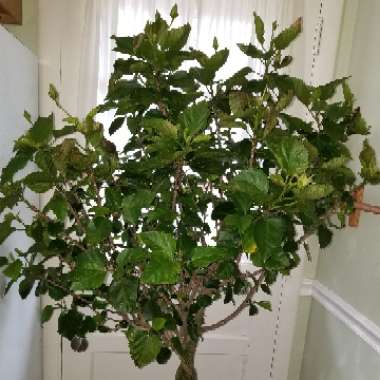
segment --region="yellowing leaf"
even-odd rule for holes
[[[300,34],[302,31],[302,18],[299,18],[288,28],[281,32],[278,36],[274,38],[273,43],[275,47],[279,50],[283,50],[287,48]]]

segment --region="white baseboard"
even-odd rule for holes
[[[344,300],[334,292],[317,281],[308,280],[304,280],[301,289],[301,296],[311,296],[335,317],[370,346],[374,350],[380,355],[380,327],[361,313],[351,305]]]

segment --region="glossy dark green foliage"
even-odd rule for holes
[[[362,169],[359,178],[348,165],[353,158],[346,143],[354,134],[367,135],[369,131],[345,79],[314,87],[286,74],[283,69],[293,60],[285,51],[302,31],[300,19],[284,32],[274,31],[272,40],[268,41],[263,22],[258,15],[253,16],[258,45],[240,45],[241,51],[262,63],[264,75],[252,80],[250,68],[244,68],[229,78],[216,81],[216,74],[228,59],[228,49],[220,50],[216,38],[213,45],[216,52],[210,56],[186,46],[191,26],[174,27],[157,14],[140,35],[114,38],[116,49],[122,56],[116,61],[105,103],[92,110],[83,121],[67,113],[60,104],[58,93],[52,85],[48,94],[66,115],[64,129],[56,130],[52,116],[32,122],[29,131],[16,141],[12,158],[1,174],[0,212],[4,215],[0,224],[0,244],[17,230],[24,230],[33,243],[27,251],[16,250],[7,259],[1,258],[0,267],[15,285],[20,278],[19,289],[23,298],[33,291],[38,296],[49,294],[54,304],[43,309],[42,322],[49,321],[54,311],[60,311],[58,332],[72,342],[72,348],[80,352],[87,347],[86,335],[94,331],[107,332],[122,330],[126,333],[134,362],[141,368],[154,360],[166,364],[173,350],[185,363],[192,363],[197,344],[203,333],[219,326],[205,326],[205,310],[217,301],[238,302],[240,297],[247,297],[242,305],[250,315],[258,314],[259,308],[270,311],[270,287],[279,275],[287,275],[301,261],[297,253],[304,243],[295,233],[316,234],[323,249],[331,242],[336,213],[344,226],[344,217],[352,211],[352,191],[363,184],[378,184],[380,180],[375,154],[366,139],[360,158]],[[28,191],[46,194],[48,200],[41,210],[28,201]],[[98,112],[115,111],[114,121],[109,127],[96,122]],[[105,128],[119,140],[130,134],[121,151],[106,137]],[[289,105],[298,104],[309,116],[303,120],[289,113]],[[17,206],[25,206],[33,212],[32,220],[22,221]],[[248,272],[239,265],[242,257],[256,266],[256,271]],[[33,172],[25,174],[22,169],[34,162]],[[234,137],[238,130],[246,132],[240,141]],[[179,13],[174,6],[170,16],[175,19]],[[257,300],[250,299],[261,289]]]

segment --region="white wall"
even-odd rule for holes
[[[338,307],[345,305],[347,321],[336,313],[314,301],[312,305],[305,350],[301,380],[363,380],[380,378],[380,361],[379,350],[374,349],[380,342],[380,308],[377,295],[380,287],[380,217],[363,213],[358,229],[350,228],[337,233],[332,245],[320,255],[317,276],[317,280],[328,289],[331,296],[340,298]],[[337,75],[352,75],[351,86],[364,116],[373,127],[370,141],[380,157],[380,115],[379,98],[380,76],[380,53],[379,49],[380,37],[380,2],[376,0],[345,0],[346,4],[337,67]],[[365,195],[365,202],[380,204],[380,186],[369,186]],[[362,139],[358,138],[350,142],[355,156],[360,152]],[[365,320],[364,326],[355,325],[355,320]],[[358,171],[357,161],[353,168]],[[366,337],[370,335],[372,343]]]
[[[0,70],[0,167],[7,163],[10,157],[13,142],[23,131],[26,127],[26,123],[23,118],[24,109],[28,110],[33,116],[37,116],[38,102],[38,73],[37,58],[14,37],[2,27],[0,27],[0,47],[1,51]],[[0,380],[41,380],[41,345],[40,312],[40,301],[32,296],[27,301],[22,301],[18,294],[17,287],[14,287],[5,299],[0,299]],[[16,247],[30,246],[25,236],[19,235],[7,240],[0,248],[0,255],[7,255]],[[30,199],[38,205],[38,198],[35,196]]]
[[[67,110],[73,114],[77,115],[78,94],[81,47],[82,41],[81,37],[84,24],[84,11],[86,4],[86,0],[39,0],[39,26],[38,30],[39,60],[39,87],[40,91],[39,102],[39,111],[42,116],[54,111],[56,115],[56,121],[59,126],[61,116],[48,95],[49,83],[55,84],[60,94],[60,100]],[[43,380],[55,380],[60,379],[61,358],[60,339],[57,333],[57,321],[56,316],[50,322],[44,325],[43,332]],[[48,299],[42,301],[49,303]]]

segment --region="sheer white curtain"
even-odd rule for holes
[[[211,53],[213,38],[217,35],[220,47],[229,47],[230,54],[227,64],[220,72],[219,76],[226,76],[247,65],[254,65],[235,45],[240,42],[245,43],[252,41],[253,35],[253,11],[257,12],[264,20],[269,30],[273,21],[277,20],[281,28],[288,24],[292,21],[294,0],[146,0],[87,0],[84,31],[83,35],[79,89],[79,111],[82,115],[98,103],[102,102],[107,92],[108,79],[112,72],[115,55],[112,51],[112,42],[109,37],[113,34],[121,36],[137,34],[142,30],[147,20],[153,17],[156,10],[168,19],[170,10],[174,3],[178,4],[180,17],[176,21],[176,25],[189,22],[192,27],[189,43],[192,47]]]

